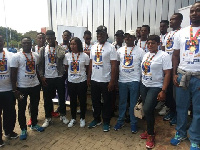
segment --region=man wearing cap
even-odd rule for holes
[[[124,34],[123,30],[118,30],[115,34],[115,42],[111,43],[115,46],[116,51],[117,50],[124,45]]]
[[[114,127],[114,130],[118,130],[123,127],[126,109],[128,93],[129,91],[130,97],[130,106],[129,110],[131,125],[131,132],[136,134],[137,130],[137,119],[135,118],[133,110],[137,102],[139,95],[139,88],[141,75],[140,68],[141,63],[143,56],[145,53],[142,48],[140,48],[134,45],[136,39],[134,30],[129,30],[129,31],[125,33],[125,40],[126,46],[122,47],[121,48],[117,50],[117,59],[119,67],[119,117],[117,123]]]
[[[140,32],[140,36],[141,36],[137,43],[137,46],[141,48],[147,53],[149,50],[147,48],[147,39],[150,33],[150,26],[148,25],[143,25],[141,28]]]
[[[91,84],[91,95],[94,112],[93,113],[94,120],[89,124],[88,128],[93,128],[101,124],[101,113],[102,111],[103,125],[103,131],[106,132],[110,130],[111,108],[111,91],[113,91],[115,82],[116,67],[117,59],[117,53],[113,45],[108,42],[107,41],[108,36],[107,32],[107,28],[104,26],[99,26],[96,31],[97,33],[97,38],[98,42],[94,45],[92,46],[90,54],[90,62],[88,74],[88,84],[92,83]],[[103,104],[102,106],[101,99],[101,95],[102,94],[103,100]]]

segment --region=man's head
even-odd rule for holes
[[[48,30],[46,33],[46,40],[48,43],[50,47],[55,47],[55,39],[56,41],[55,32],[52,30]]]
[[[194,3],[190,9],[190,20],[192,24],[192,25],[199,26],[200,24],[200,1],[199,1],[195,3]]]
[[[97,27],[97,31],[96,29],[97,35],[97,39],[100,44],[104,44],[107,40],[108,39],[107,28],[106,27],[101,25],[102,26]]]
[[[45,36],[45,34],[41,32],[37,34],[36,38],[38,46],[41,47],[45,45],[45,39],[46,41]]]
[[[136,34],[134,30],[131,30],[127,31],[124,35],[125,39],[124,37],[126,45],[129,47],[135,46],[134,45],[134,43],[136,39]]]
[[[69,42],[69,41],[71,38],[71,32],[67,30],[66,29],[63,33],[62,37],[63,39],[63,41]]]
[[[0,34],[0,52],[4,51],[3,50],[4,44],[4,40],[2,36]]]
[[[139,38],[141,37],[140,33],[141,29],[141,27],[137,27],[136,32],[136,37]]]
[[[115,33],[116,43],[120,45],[124,42],[124,34],[123,30],[119,30]]]
[[[174,29],[180,28],[181,22],[182,24],[183,16],[181,13],[175,13],[171,16],[170,21],[170,27]]]
[[[143,25],[140,32],[141,37],[147,38],[150,32],[150,26],[148,25]]]
[[[21,43],[23,50],[23,52],[28,53],[32,52],[31,51],[32,45],[32,41],[30,37],[24,37],[21,39]]]
[[[167,29],[169,28],[169,21],[167,20],[161,20],[160,25],[160,33],[163,35],[167,33]]]
[[[91,33],[89,30],[87,30],[84,32],[84,36],[83,37],[85,41],[85,43],[89,45],[92,38]]]

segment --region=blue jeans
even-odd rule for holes
[[[200,85],[200,79],[199,79],[195,77],[191,77],[190,84],[189,82],[189,87],[186,89],[184,89],[180,87],[176,87],[176,101],[177,119],[177,123],[176,130],[181,134],[179,135],[185,137],[187,136],[187,132],[186,129],[187,123],[188,109],[190,105],[190,101],[192,97],[193,113],[193,119],[189,129],[190,140],[193,144],[194,143],[200,144],[200,127],[199,129],[200,121],[200,89],[199,91]],[[180,73],[178,79],[180,79],[181,75]],[[179,80],[178,81],[179,83]]]
[[[154,127],[155,121],[154,112],[157,102],[157,97],[159,93],[161,90],[161,88],[157,87],[147,87],[143,84],[141,82],[140,91],[140,92],[143,104],[143,108],[144,114],[147,124],[147,133],[150,135],[154,135]]]
[[[131,125],[133,125],[137,123],[137,119],[134,115],[134,113],[133,111],[138,99],[139,95],[139,88],[140,82],[134,81],[125,83],[119,82],[119,114],[118,123],[123,124],[124,122],[125,115],[127,103],[128,91],[130,91],[130,106],[129,110]]]

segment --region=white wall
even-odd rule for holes
[[[108,28],[109,40],[112,41],[114,40],[114,33],[120,29],[126,31],[131,29],[135,30],[137,26],[141,26],[145,24],[150,25],[151,29],[151,34],[159,34],[159,27],[161,19],[165,20],[170,18],[173,13],[178,12],[178,9],[188,6],[199,0],[47,0],[49,8],[49,22],[50,28],[54,30],[57,34],[57,25],[72,26],[84,26],[88,28],[93,34],[93,40],[96,40],[96,28],[100,25],[104,25]]]

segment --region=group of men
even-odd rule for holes
[[[22,52],[13,54],[3,49],[4,43],[3,37],[0,35],[0,107],[0,115],[3,109],[3,127],[6,137],[17,138],[18,134],[14,132],[14,128],[16,119],[15,104],[15,99],[18,99],[18,119],[21,130],[20,139],[24,141],[27,137],[27,127],[25,114],[27,102],[27,97],[30,96],[30,105],[31,129],[40,132],[44,131],[44,128],[49,126],[52,121],[53,104],[51,95],[57,91],[59,100],[59,106],[58,111],[60,116],[60,120],[65,124],[70,123],[66,116],[65,93],[65,87],[66,73],[63,66],[63,60],[66,54],[69,50],[69,42],[71,38],[71,33],[67,30],[63,32],[63,43],[59,45],[56,42],[55,32],[49,29],[46,34],[38,33],[37,38],[38,44],[35,48],[35,52],[31,51],[32,45],[30,37],[23,37],[21,41],[22,45]],[[118,30],[115,35],[117,41],[112,44],[107,41],[108,37],[107,28],[104,26],[99,26],[96,31],[97,33],[97,42],[91,47],[91,31],[86,31],[84,35],[85,42],[83,42],[84,51],[90,56],[90,62],[87,77],[87,82],[91,87],[91,96],[93,108],[93,115],[94,119],[88,126],[88,128],[93,128],[101,124],[101,112],[103,121],[103,131],[110,131],[110,122],[112,115],[114,101],[113,98],[115,86],[119,78],[119,94],[121,98],[119,105],[119,116],[117,124],[113,128],[119,130],[124,121],[126,110],[128,91],[130,95],[130,103],[129,112],[131,124],[131,133],[137,133],[137,120],[134,115],[133,109],[139,96],[138,92],[141,76],[139,68],[144,54],[148,52],[147,45],[147,41],[150,31],[149,25],[144,25],[140,28],[138,27],[136,31],[130,30],[124,33],[122,30]],[[173,31],[167,32],[169,22],[165,20],[160,21],[160,44],[159,49],[165,51],[171,56],[173,65],[173,77],[168,87],[166,100],[165,104],[170,108],[170,112],[164,116],[163,120],[171,120],[170,124],[176,124],[176,132],[175,137],[169,142],[173,145],[177,145],[183,140],[187,138],[187,114],[191,101],[193,108],[193,120],[190,126],[189,131],[191,145],[190,150],[200,150],[200,131],[198,127],[200,123],[200,103],[199,99],[200,95],[200,54],[199,50],[200,34],[200,2],[196,2],[190,9],[190,14],[191,26],[181,29],[181,24],[183,17],[180,13],[175,13],[170,19],[170,26]],[[44,106],[45,112],[45,121],[41,127],[37,123],[38,109],[41,86],[43,91]],[[2,126],[0,126],[0,147],[4,145],[2,138]],[[173,86],[176,85],[176,96],[174,99]]]

